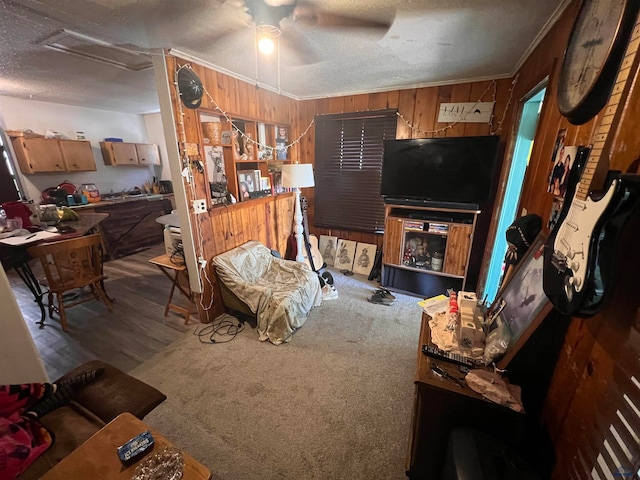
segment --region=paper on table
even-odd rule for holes
[[[423,310],[426,314],[432,317],[437,313],[444,311],[447,309],[449,302],[449,298],[443,294],[437,296],[425,299],[417,303],[423,308]]]
[[[56,237],[60,235],[59,233],[50,232],[46,231],[41,231],[24,236],[16,236],[0,239],[0,243],[13,246],[19,246],[29,244],[38,241],[53,237]]]

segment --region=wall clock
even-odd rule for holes
[[[634,26],[640,3],[636,0],[584,0],[573,28],[565,54],[559,77],[558,102],[560,113],[568,119],[570,123],[577,125],[585,124],[603,108],[609,96],[628,41]]]

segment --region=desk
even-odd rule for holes
[[[154,440],[154,445],[150,452],[160,452],[166,447],[174,447],[172,443],[161,434],[148,426],[130,413],[123,413],[110,422],[43,476],[42,480],[92,479],[110,480],[125,479],[130,480],[134,474],[136,467],[149,456],[148,452],[138,461],[130,465],[123,465],[117,455],[117,447],[146,430],[150,430]],[[207,468],[185,452],[182,453],[184,460],[183,480],[207,480],[211,478],[211,473]]]
[[[42,300],[44,293],[38,281],[29,265],[30,257],[27,252],[27,248],[38,243],[58,241],[93,233],[98,226],[110,214],[102,213],[86,213],[78,216],[80,220],[60,222],[60,225],[72,227],[75,231],[70,233],[60,234],[46,238],[41,238],[35,237],[31,240],[15,245],[4,243],[0,240],[0,245],[9,255],[2,255],[4,268],[9,269],[13,267],[34,296],[34,300],[39,306],[41,313],[40,328],[44,328],[46,315],[44,305]],[[14,239],[19,237],[8,237]]]
[[[461,388],[451,381],[436,375],[431,371],[431,364],[437,365],[454,377],[463,378],[456,365],[429,357],[422,353],[422,344],[432,345],[430,337],[429,316],[423,313],[417,356],[417,368],[414,382],[415,386],[414,401],[406,468],[407,476],[412,479],[431,479],[440,478],[445,459],[449,434],[454,427],[470,427],[487,433],[503,440],[516,442],[524,436],[525,424],[524,415],[489,401],[468,387]]]
[[[164,316],[167,316],[169,309],[185,315],[185,325],[188,324],[191,311],[191,307],[195,305],[193,301],[193,296],[190,290],[187,270],[185,265],[178,265],[171,261],[170,257],[165,254],[149,260],[149,262],[154,264],[172,281],[172,285],[167,304],[165,308]],[[187,309],[172,303],[173,295],[176,288],[188,299],[188,304]]]

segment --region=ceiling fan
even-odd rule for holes
[[[382,19],[369,18],[333,13],[323,9],[314,3],[303,0],[243,0],[244,10],[251,18],[256,29],[260,46],[262,41],[266,39],[267,48],[273,50],[275,38],[282,36],[288,47],[298,51],[305,63],[314,63],[317,59],[317,54],[302,33],[304,29],[317,27],[331,29],[366,29],[382,36],[391,27],[392,19],[396,12],[387,9],[378,16]],[[265,53],[271,53],[267,51],[261,49]]]

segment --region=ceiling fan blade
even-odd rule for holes
[[[282,46],[282,50],[285,55],[290,54],[294,56],[294,60],[292,63],[300,65],[309,65],[319,63],[322,59],[315,47],[306,37],[293,26],[289,27],[290,28],[283,29],[280,41]]]
[[[377,19],[335,14],[322,11],[313,5],[303,2],[298,1],[292,15],[294,22],[313,26],[326,27],[337,27],[360,28],[375,29],[387,31],[393,22],[385,19],[390,16],[387,12],[379,16],[384,19]],[[395,11],[391,11],[392,17],[395,16]]]

